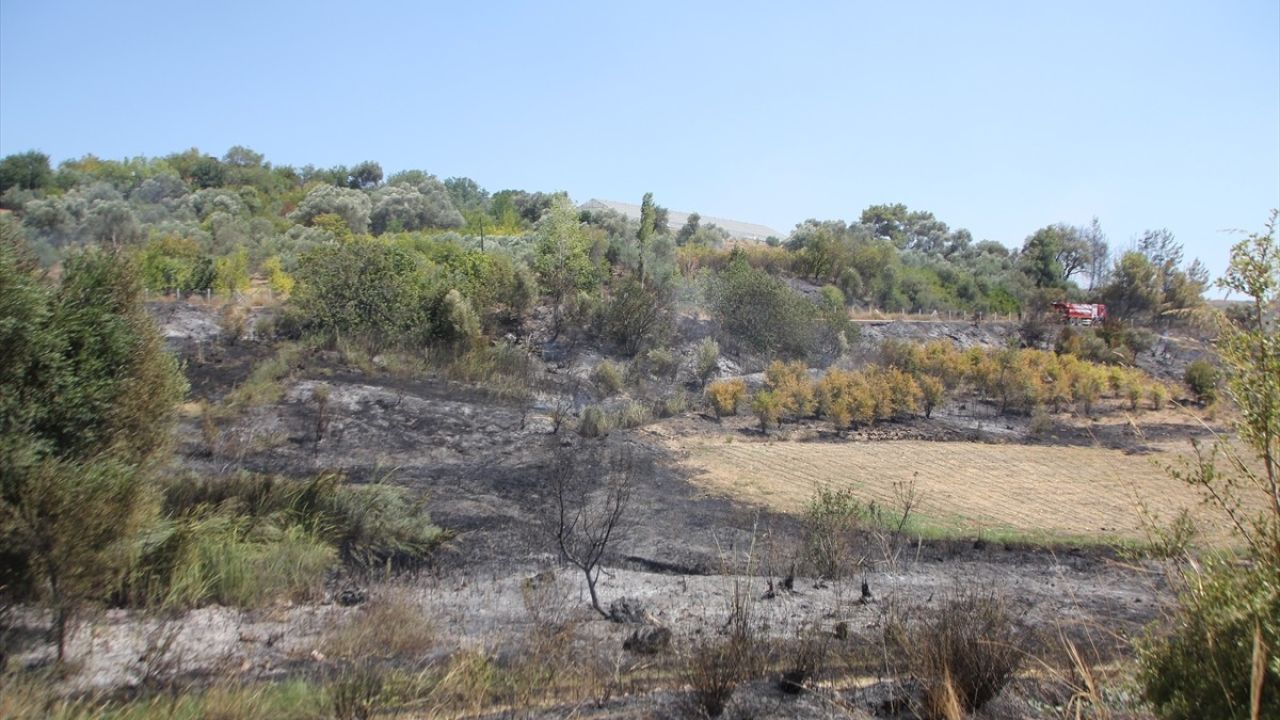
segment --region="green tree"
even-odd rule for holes
[[[342,337],[350,337],[376,346],[394,342],[423,341],[433,332],[427,307],[436,294],[411,254],[401,249],[365,236],[314,248],[300,259],[290,303],[309,328],[332,340]]]
[[[637,233],[638,265],[638,277],[642,285],[645,281],[645,264],[648,248],[655,231],[655,207],[653,199],[653,195],[650,191],[642,197],[641,216]]]
[[[1280,247],[1276,244],[1277,212],[1273,211],[1264,232],[1251,235],[1233,247],[1229,267],[1218,286],[1245,297],[1248,308],[1237,322],[1223,321],[1217,345],[1226,373],[1226,391],[1241,413],[1235,428],[1242,444],[1220,440],[1207,453],[1197,445],[1198,462],[1173,474],[1198,487],[1225,513],[1248,550],[1247,563],[1230,558],[1209,558],[1184,570],[1184,581],[1168,634],[1151,636],[1140,646],[1141,676],[1145,696],[1164,718],[1280,717],[1280,329],[1276,315],[1280,297]]]
[[[33,150],[27,152],[8,155],[0,160],[0,195],[12,188],[27,190],[42,190],[53,185],[54,176],[49,163],[49,158],[46,154]]]
[[[94,250],[68,257],[61,284],[55,287],[36,274],[10,224],[0,226],[0,368],[0,562],[0,590],[12,598],[40,598],[49,602],[54,612],[53,632],[62,658],[69,619],[82,603],[105,598],[120,582],[137,547],[138,533],[154,511],[151,465],[168,445],[173,411],[186,386],[174,358],[164,350],[163,339],[141,303],[141,284],[131,262],[123,254]]]
[[[1091,247],[1078,228],[1058,223],[1039,229],[1025,241],[1020,254],[1020,264],[1023,271],[1037,288],[1064,288],[1072,276],[1086,269],[1089,263]]]
[[[683,246],[689,243],[691,239],[696,235],[700,228],[700,222],[701,218],[699,214],[695,212],[689,215],[686,222],[677,233],[676,238],[676,246]]]
[[[538,273],[541,286],[549,296],[554,308],[554,332],[559,335],[567,303],[580,291],[594,290],[600,283],[599,269],[591,259],[589,239],[579,220],[577,210],[567,198],[557,198],[550,206],[538,226],[536,233],[534,266]]]

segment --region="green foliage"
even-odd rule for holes
[[[535,253],[534,266],[538,273],[541,286],[549,295],[559,314],[563,314],[563,304],[579,291],[592,291],[600,284],[600,270],[590,256],[590,245],[586,233],[580,223],[576,209],[567,199],[556,199],[551,205],[539,224],[535,239]]]
[[[817,307],[779,280],[750,266],[745,256],[740,254],[731,260],[727,268],[708,282],[707,297],[712,310],[724,329],[757,352],[791,358],[804,358],[817,349],[821,327]]]
[[[646,284],[634,278],[628,278],[615,287],[604,307],[603,318],[603,332],[625,355],[632,356],[644,348],[663,341],[670,333],[673,323],[673,297],[668,287]]]
[[[694,373],[699,382],[705,386],[708,380],[718,371],[720,354],[720,346],[714,339],[709,337],[704,339],[696,346],[694,354]]]
[[[587,438],[595,438],[608,434],[610,428],[609,419],[601,408],[593,405],[584,408],[580,417],[577,430],[580,435]]]
[[[1263,691],[1260,717],[1280,717],[1280,593],[1280,566],[1264,561],[1245,567],[1225,561],[1212,561],[1199,573],[1189,576],[1178,598],[1178,608],[1167,634],[1150,634],[1139,644],[1140,678],[1145,696],[1161,717],[1173,720],[1191,720],[1201,718],[1250,718],[1251,686],[1257,639],[1264,649]]]
[[[1203,359],[1196,359],[1185,368],[1183,380],[1187,387],[1200,402],[1208,404],[1213,403],[1217,396],[1217,387],[1220,380],[1220,372],[1213,364]]]
[[[136,537],[154,512],[147,465],[167,447],[173,408],[187,387],[149,316],[141,306],[141,286],[134,268],[123,255],[96,251],[69,257],[62,282],[56,289],[37,276],[10,224],[0,225],[0,337],[0,540],[0,587],[9,597],[46,599],[53,606],[60,659],[68,620],[81,603],[105,598],[116,586],[132,558]]]
[[[1223,323],[1217,347],[1227,375],[1226,388],[1241,413],[1235,427],[1246,451],[1231,443],[1219,442],[1207,454],[1197,445],[1197,463],[1171,474],[1202,489],[1207,499],[1227,516],[1248,551],[1247,558],[1210,558],[1201,569],[1191,565],[1183,570],[1183,586],[1164,633],[1153,633],[1139,646],[1143,692],[1161,715],[1171,718],[1214,717],[1269,717],[1280,714],[1280,476],[1280,350],[1274,308],[1280,293],[1280,259],[1276,239],[1276,210],[1264,230],[1236,244],[1221,286],[1244,296],[1251,308],[1238,323]],[[1250,495],[1262,500],[1261,507],[1254,515]]]
[[[428,301],[436,292],[432,279],[408,252],[371,238],[356,238],[340,244],[319,246],[302,257],[296,275],[297,282],[291,302],[309,328],[332,339],[347,335],[377,344],[409,340],[424,341],[433,331]]]
[[[352,233],[359,235],[367,232],[372,208],[372,203],[368,195],[360,191],[325,184],[313,187],[294,211],[288,216],[293,221],[302,224],[309,224],[319,216],[329,214],[340,217]]]
[[[838,489],[822,485],[809,501],[804,512],[805,542],[805,557],[818,576],[834,580],[845,579],[855,568],[854,552],[865,509],[850,488]]]
[[[752,410],[759,422],[762,433],[766,433],[770,427],[776,427],[786,406],[786,400],[780,393],[761,389],[752,396]]]
[[[49,164],[49,158],[46,154],[34,150],[21,153],[12,154],[0,159],[0,195],[12,188],[24,190],[41,190],[53,185],[53,174]]]
[[[606,397],[616,394],[622,389],[624,382],[624,370],[616,363],[609,360],[604,360],[597,365],[592,373],[592,379],[602,396]]]

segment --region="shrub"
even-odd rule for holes
[[[1179,596],[1179,612],[1173,616],[1167,635],[1153,633],[1139,644],[1140,678],[1145,696],[1162,717],[1183,720],[1207,717],[1250,717],[1252,671],[1258,641],[1273,654],[1269,664],[1262,668],[1264,687],[1260,714],[1253,717],[1280,717],[1280,665],[1274,653],[1280,646],[1280,567],[1262,561],[1249,566],[1217,561],[1209,564],[1202,573],[1186,582]]]
[[[683,391],[676,394],[659,400],[655,402],[653,414],[657,417],[662,418],[667,418],[682,414],[688,409],[688,397]]]
[[[628,429],[639,427],[649,423],[652,418],[648,410],[645,406],[638,402],[633,401],[625,405],[617,414],[617,427]]]
[[[1163,409],[1167,401],[1168,395],[1168,391],[1162,383],[1156,382],[1148,386],[1147,393],[1152,409],[1156,411]]]
[[[718,418],[736,415],[739,407],[746,395],[746,383],[740,379],[713,382],[707,386],[705,394],[715,413]]]
[[[925,375],[917,378],[921,401],[926,419],[930,417],[933,410],[945,400],[945,388],[942,381],[933,376]]]
[[[580,435],[587,438],[593,438],[602,436],[608,433],[609,429],[608,419],[603,411],[598,406],[588,406],[583,411],[580,417],[577,430]]]
[[[906,658],[912,674],[920,684],[922,692],[920,714],[927,718],[953,718],[962,713],[972,713],[997,696],[1014,676],[1023,661],[1022,637],[1005,603],[995,596],[969,592],[945,598],[937,607],[927,610],[907,628],[897,621],[886,625],[886,642]]]
[[[781,412],[800,418],[812,415],[816,408],[814,385],[809,376],[807,366],[801,361],[786,363],[774,360],[766,369],[765,384],[776,397],[780,404]]]
[[[425,615],[423,607],[413,605],[405,598],[395,594],[383,597],[375,597],[358,611],[355,617],[329,634],[322,646],[325,654],[335,658],[350,659],[419,659],[428,652],[435,642],[435,630]]]
[[[735,250],[726,268],[708,283],[707,296],[710,307],[723,328],[756,352],[795,358],[805,358],[817,345],[820,321],[817,306],[790,288],[785,282],[750,266],[744,253]]]
[[[675,376],[679,366],[678,358],[668,347],[651,349],[643,355],[643,367],[658,378],[671,378]]]
[[[603,332],[626,356],[633,356],[646,345],[664,340],[671,330],[673,298],[669,288],[642,282],[634,278],[629,278],[616,287],[602,310]]]
[[[705,386],[708,380],[717,372],[720,353],[720,346],[713,338],[705,338],[696,348],[694,356],[694,371],[699,383]]]
[[[597,365],[593,371],[592,378],[603,397],[607,397],[618,393],[624,385],[624,376],[623,369],[615,362],[608,360],[604,360]]]
[[[777,425],[785,404],[784,398],[775,391],[760,390],[754,395],[752,401],[752,410],[759,422],[762,433],[767,433],[768,429]]]
[[[685,662],[684,678],[691,690],[690,701],[696,714],[711,718],[721,717],[743,677],[742,662],[742,647],[732,639],[711,638],[700,641],[692,648]]]
[[[804,517],[806,558],[819,576],[834,580],[842,579],[851,572],[850,562],[865,508],[849,488],[837,490],[830,487],[821,487],[806,506]]]
[[[1184,382],[1199,402],[1210,405],[1217,397],[1217,386],[1220,376],[1218,369],[1206,360],[1201,359],[1194,361],[1188,365],[1184,373]]]

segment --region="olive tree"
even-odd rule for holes
[[[333,214],[342,218],[354,234],[367,233],[372,207],[371,199],[364,192],[347,188],[341,188],[330,185],[318,185],[309,191],[297,208],[289,215],[289,219],[302,224],[309,224],[316,216],[324,214]]]
[[[425,183],[419,187],[406,184],[393,184],[375,190],[372,195],[371,229],[375,235],[390,231],[411,231],[429,228],[455,228],[464,226],[464,218],[454,207],[447,192],[437,183]]]

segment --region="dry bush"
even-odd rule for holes
[[[628,429],[639,427],[649,423],[652,419],[650,412],[644,405],[635,401],[631,401],[619,410],[616,416],[616,422],[618,427]]]
[[[587,406],[583,411],[579,420],[577,430],[580,435],[587,438],[596,438],[607,434],[610,429],[609,419],[598,406]]]
[[[245,308],[235,303],[229,303],[222,308],[218,317],[219,330],[223,341],[228,345],[235,346],[244,336],[247,323],[247,312]]]
[[[800,629],[797,637],[784,648],[783,669],[778,685],[782,691],[793,694],[803,691],[805,684],[819,675],[824,669],[831,646],[832,636],[816,625]]]
[[[331,657],[355,660],[364,659],[417,659],[423,657],[434,644],[436,635],[434,626],[420,607],[410,602],[403,594],[390,592],[373,599],[361,608],[350,621],[334,630],[323,642],[323,652]]]
[[[712,382],[708,385],[705,392],[707,400],[718,418],[736,415],[739,407],[747,395],[745,382],[739,379]]]
[[[597,365],[592,374],[592,379],[603,398],[617,394],[622,388],[624,384],[624,370],[619,364],[609,360],[604,360]]]
[[[817,407],[814,384],[809,376],[807,366],[801,361],[790,362],[774,361],[765,370],[765,385],[779,401],[781,413],[797,418],[812,416]]]
[[[706,338],[696,347],[694,355],[694,373],[700,384],[705,386],[710,378],[717,372],[720,354],[720,346],[713,338]]]
[[[690,688],[689,703],[694,714],[704,717],[715,718],[722,715],[743,677],[742,669],[739,664],[742,650],[734,638],[707,638],[696,643],[690,650],[685,661],[683,671],[684,679]]]
[[[944,598],[938,606],[923,611],[913,622],[893,621],[886,624],[886,645],[905,660],[910,673],[920,685],[921,693],[919,712],[925,718],[950,720],[980,708],[999,694],[1012,679],[1024,660],[1023,636],[1005,602],[994,595],[967,591]]]
[[[688,408],[689,402],[687,394],[683,392],[678,393],[654,402],[653,415],[659,418],[667,418],[683,414]]]

